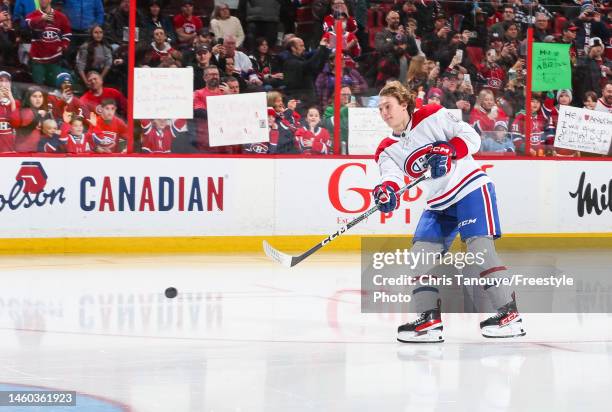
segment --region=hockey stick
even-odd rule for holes
[[[265,254],[273,260],[287,267],[293,267],[350,229],[365,219],[378,210],[378,205],[377,204],[329,236],[313,247],[302,254],[297,256],[286,254],[272,247],[267,241],[263,240],[263,247]],[[417,185],[428,178],[427,176],[423,175],[400,189],[397,193],[398,198],[406,191]]]

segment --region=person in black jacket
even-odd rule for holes
[[[583,58],[579,58],[577,63],[575,76],[573,78],[573,86],[577,96],[582,96],[588,91],[594,91],[597,95],[601,95],[602,89],[612,76],[612,62],[603,56],[604,50],[604,45],[601,39],[594,37],[590,39],[590,46],[588,56]]]
[[[289,54],[283,65],[283,80],[285,87],[285,92],[293,98],[301,100],[304,105],[309,105],[314,103],[314,80],[323,67],[330,53],[328,40],[324,38],[319,42],[319,47],[310,58],[306,59],[304,56],[305,49],[303,40],[298,37],[294,37],[288,42],[287,49]]]

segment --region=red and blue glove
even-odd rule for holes
[[[374,188],[372,192],[375,202],[381,212],[386,213],[391,212],[399,207],[400,200],[396,193],[400,190],[399,185],[394,182],[390,181],[385,181]]]
[[[452,159],[455,157],[456,151],[453,145],[447,142],[442,141],[438,141],[433,143],[430,153],[427,159],[427,163],[431,172],[431,175],[434,179],[442,177],[450,172],[452,165]]]

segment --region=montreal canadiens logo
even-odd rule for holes
[[[417,178],[421,176],[427,169],[427,157],[431,150],[433,144],[429,144],[417,149],[409,155],[406,161],[405,166],[405,171],[409,176],[413,178]]]
[[[499,89],[502,87],[503,83],[501,79],[493,78],[488,78],[487,81],[488,86],[492,88]]]
[[[49,41],[49,42],[58,40],[59,38],[59,36],[57,32],[50,30],[46,30],[48,31],[44,31],[41,36],[44,41]]]

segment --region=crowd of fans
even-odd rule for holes
[[[194,67],[194,120],[145,120],[136,123],[136,149],[148,153],[287,153],[324,154],[348,151],[348,108],[377,106],[377,92],[387,81],[400,80],[414,92],[418,107],[433,102],[454,110],[482,134],[482,152],[542,156],[580,156],[577,152],[553,148],[559,105],[569,105],[612,113],[612,3],[608,0],[514,1],[470,1],[394,0],[379,2],[364,0],[240,0],[236,9],[218,1],[211,11],[193,0],[140,0],[135,18],[138,32],[135,62],[137,67]],[[0,20],[0,151],[124,152],[128,132],[125,123],[129,1],[65,0],[51,4],[51,0],[4,0]],[[208,139],[207,97],[214,95],[267,92],[270,143],[210,147]],[[529,107],[525,108],[526,56],[526,34],[528,25],[534,26],[534,41],[570,44],[572,88],[533,94]],[[342,43],[340,108],[334,107],[336,44]],[[333,148],[334,114],[340,110],[340,148]],[[525,145],[526,118],[532,117],[531,142]],[[20,90],[11,83],[36,84]],[[337,23],[342,25],[342,40],[336,32]]]

